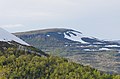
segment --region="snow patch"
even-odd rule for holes
[[[116,45],[107,45],[104,47],[120,47],[120,46]]]
[[[25,42],[14,35],[1,28],[0,29],[0,41],[9,42],[10,41],[14,41],[24,45],[31,46]]]
[[[47,37],[50,37],[50,35],[47,35]]]
[[[84,49],[84,51],[92,51],[89,49]]]
[[[66,48],[68,45],[65,45]]]
[[[101,48],[98,50],[110,50],[112,49],[105,48]]]
[[[88,43],[86,42],[85,42],[81,39],[82,35],[83,34],[76,32],[72,31],[68,31],[65,33],[64,34],[65,37],[63,37],[71,40],[76,41],[83,43]],[[69,35],[68,36],[68,34],[69,34]]]
[[[60,32],[58,32],[58,34],[63,34]]]

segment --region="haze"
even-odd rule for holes
[[[120,26],[120,5],[120,0],[0,0],[0,27],[1,27],[9,31],[10,32],[16,32],[32,30],[38,29],[51,28],[71,28],[80,31],[85,34],[89,36],[93,36],[101,39],[105,39],[120,40],[120,30],[119,32]]]

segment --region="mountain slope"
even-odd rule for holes
[[[27,51],[27,52],[42,56],[48,56],[48,54],[46,54],[40,50],[32,46],[31,46],[27,43],[22,40],[14,35],[1,28],[0,29],[0,51],[4,52],[5,50],[11,48],[15,48],[19,51]]]
[[[83,35],[81,32],[70,29],[58,29],[54,28],[56,29],[47,29],[34,31],[18,33],[14,34],[24,40],[31,45],[33,45],[35,47],[40,49],[45,52],[49,54],[60,56],[67,58],[68,58],[72,61],[85,65],[89,65],[97,69],[111,73],[120,73],[120,52],[119,54],[120,47],[119,43],[112,41],[101,40],[96,38]]]
[[[70,46],[74,48],[75,45],[75,49],[78,48],[80,48],[81,51],[88,51],[86,50],[93,51],[102,51],[111,50],[109,49],[114,50],[114,49],[119,50],[120,48],[120,44],[116,42],[112,41],[100,40],[96,38],[92,37],[89,37],[82,34],[81,32],[70,29],[58,29],[54,28],[56,29],[51,29],[39,30],[26,32],[16,33],[14,34],[24,40],[30,44],[45,51],[47,50],[43,50],[48,46],[48,47],[51,46],[55,48],[56,47],[70,47]],[[45,45],[47,46],[44,46]]]
[[[20,39],[14,35],[1,28],[0,29],[0,41],[6,41],[4,42],[14,41],[19,43],[25,45],[29,46],[30,45]]]

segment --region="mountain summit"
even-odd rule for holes
[[[25,45],[29,46],[29,44],[28,44],[14,35],[1,28],[0,29],[0,41],[7,42],[9,42],[14,41],[23,45]]]

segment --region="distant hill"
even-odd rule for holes
[[[120,54],[119,52],[120,48],[120,44],[118,42],[105,40],[101,40],[97,38],[93,37],[90,37],[85,35],[78,31],[70,29],[58,28],[55,28],[51,29],[47,29],[31,31],[18,33],[13,33],[17,36],[22,39],[26,42],[35,47],[42,50],[43,51],[49,54],[60,56],[67,58],[68,58],[72,61],[85,65],[89,65],[100,70],[105,71],[111,73],[115,72],[116,73],[120,73]]]
[[[93,37],[86,36],[83,34],[81,32],[70,29],[65,29],[61,28],[63,29],[53,28],[55,29],[46,29],[42,30],[30,31],[27,32],[13,33],[17,36],[24,40],[28,40],[25,42],[27,42],[32,45],[38,48],[41,46],[39,44],[43,45],[40,42],[42,41],[42,43],[45,43],[44,45],[46,45],[46,41],[47,43],[48,41],[47,45],[51,44],[52,43],[54,44],[59,43],[57,44],[62,43],[64,43],[64,46],[68,47],[66,46],[68,46],[71,44],[69,43],[74,43],[72,44],[71,45],[75,46],[73,45],[77,46],[78,43],[78,46],[83,46],[84,48],[80,50],[86,51],[84,50],[88,49],[87,50],[89,49],[89,51],[99,51],[103,50],[107,49],[105,50],[109,50],[112,49],[110,50],[117,49],[115,50],[119,49],[118,50],[120,49],[120,44],[118,42],[112,41],[101,40],[97,38]],[[87,47],[94,47],[92,48],[91,49],[91,50]],[[47,46],[42,47],[44,48]],[[81,48],[83,47],[78,47]],[[66,44],[68,43],[68,45]],[[96,48],[97,46],[97,50]],[[40,46],[37,46],[38,45]]]

